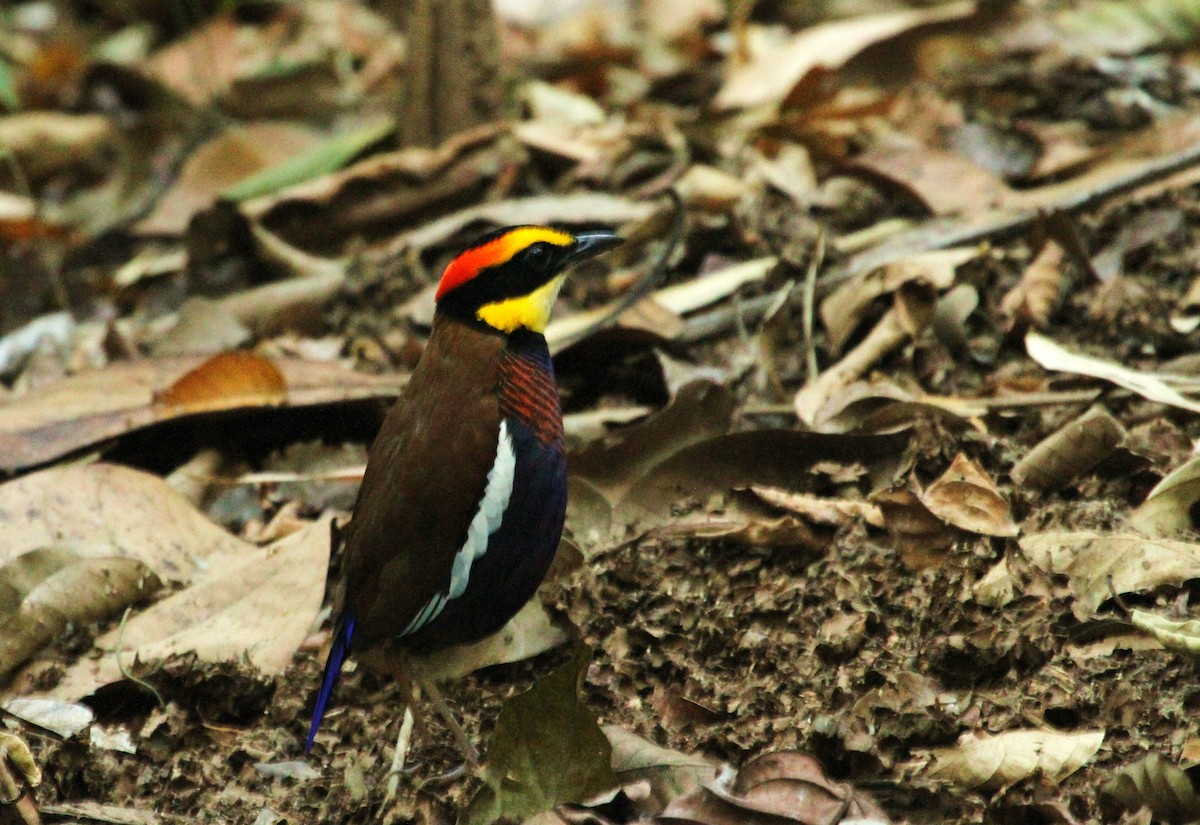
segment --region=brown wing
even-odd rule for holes
[[[354,648],[362,650],[397,636],[431,597],[447,588],[453,558],[479,505],[496,452],[500,420],[497,389],[499,355],[504,343],[501,337],[480,332],[450,318],[437,317],[428,346],[407,387],[386,418],[372,448],[352,520],[347,528],[343,581],[343,608],[355,615]]]

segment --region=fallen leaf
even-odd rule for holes
[[[722,772],[715,780],[704,782],[690,793],[675,800],[662,813],[660,821],[701,825],[777,825],[781,823],[797,823],[801,825],[834,825],[838,823],[869,822],[887,825],[890,821],[884,812],[870,796],[849,784],[830,780],[817,760],[805,754],[791,751],[780,751],[751,759],[735,776],[732,772]]]
[[[1102,603],[1115,595],[1147,591],[1166,584],[1180,585],[1189,580],[1200,578],[1200,544],[1143,537],[1135,534],[1055,533],[1051,532],[1022,537],[1019,541],[1021,550],[1031,563],[1049,573],[1066,575],[1074,599],[1073,612],[1080,621],[1088,618]]]
[[[551,617],[541,602],[536,598],[529,601],[501,630],[475,643],[453,647],[431,654],[423,660],[423,669],[427,677],[441,681],[454,680],[485,667],[519,661],[533,657],[567,642],[571,637],[570,629]]]
[[[158,590],[161,584],[149,567],[135,559],[115,555],[117,549],[113,548],[114,557],[78,558],[59,565],[28,591],[17,610],[0,621],[0,677],[10,674],[49,641],[65,634],[70,627],[104,620],[123,608],[143,600]]]
[[[911,570],[920,570],[942,564],[947,559],[949,549],[959,537],[959,533],[931,512],[914,492],[903,487],[881,491],[872,496],[871,501],[879,507],[886,527],[892,538],[897,552],[904,564]]]
[[[538,680],[529,690],[510,699],[502,707],[489,745],[482,774],[486,787],[475,797],[464,816],[466,822],[485,825],[499,818],[522,819],[564,802],[582,802],[619,784],[611,766],[612,748],[593,715],[581,702],[580,689],[591,658],[591,650],[582,644],[568,663]]]
[[[1173,620],[1145,611],[1134,609],[1130,615],[1130,620],[1135,626],[1153,636],[1164,648],[1193,657],[1200,657],[1200,620]]]
[[[921,501],[933,514],[947,523],[971,533],[1001,537],[1015,536],[1019,531],[1012,518],[1011,508],[988,475],[975,463],[960,452],[940,478],[928,486],[921,496]]]
[[[693,443],[660,462],[630,485],[618,501],[614,511],[614,518],[618,525],[636,525],[646,528],[673,520],[677,507],[687,502],[706,501],[711,495],[754,484],[776,486],[791,483],[799,473],[822,461],[865,464],[873,473],[875,483],[884,478],[890,483],[898,456],[908,438],[904,434],[873,436],[838,435],[784,430],[759,430],[727,434]]]
[[[263,673],[273,675],[285,671],[310,629],[323,602],[330,547],[330,519],[329,515],[305,529],[262,549],[244,545],[221,557],[210,556],[207,569],[187,587],[158,602],[94,641],[100,657],[82,657],[71,666],[47,696],[73,702],[123,677],[122,668],[135,662],[159,661],[178,654],[195,653],[202,661],[217,662],[245,659]]]
[[[185,405],[166,405],[159,399],[183,376],[203,365],[206,358],[191,356],[115,363],[104,369],[81,372],[0,406],[0,470],[11,471],[39,465],[98,442],[196,412]],[[325,363],[289,358],[270,359],[282,376],[286,390],[285,407],[299,407],[396,396],[405,379],[401,376],[370,376]],[[249,395],[238,393],[228,397],[229,406],[219,407],[216,394],[204,401],[205,410],[236,409],[255,400],[277,405],[277,392],[265,384],[273,381],[262,368],[263,385],[248,387]],[[188,401],[181,389],[180,401]]]
[[[1100,790],[1101,799],[1109,802],[1121,810],[1136,810],[1144,806],[1148,807],[1155,817],[1164,821],[1181,823],[1191,821],[1200,807],[1200,793],[1186,772],[1157,753],[1151,753],[1143,759],[1119,770]]]
[[[1140,372],[1110,361],[1070,352],[1047,337],[1031,332],[1025,338],[1028,354],[1044,368],[1088,376],[1111,382],[1153,401],[1200,413],[1200,402],[1187,398],[1169,384],[1173,381],[1178,382],[1178,376]],[[1194,380],[1185,380],[1185,384],[1194,389],[1200,388]]]
[[[854,519],[860,518],[869,525],[883,528],[885,524],[883,514],[878,506],[869,502],[841,499],[830,499],[802,493],[796,493],[777,488],[753,484],[750,489],[764,501],[775,506],[801,515],[815,523],[837,526],[845,524]]]
[[[0,708],[23,721],[51,731],[65,739],[73,737],[88,727],[96,716],[88,706],[49,699],[37,699],[25,697],[13,697],[0,702]]]
[[[954,747],[929,750],[929,760],[920,772],[924,776],[949,782],[961,788],[995,790],[1037,774],[1055,783],[1062,781],[1089,762],[1099,750],[1105,738],[1105,731],[1097,730],[1063,733],[1035,730],[1013,730],[993,735],[982,733],[964,735]]]
[[[1002,208],[1012,200],[1013,191],[991,172],[961,156],[950,152],[924,147],[898,148],[889,146],[869,151],[855,158],[848,168],[858,174],[885,181],[900,187],[935,216],[974,215],[990,208]]]
[[[1026,268],[1017,283],[1001,298],[999,312],[1005,329],[1009,331],[1028,328],[1045,329],[1049,322],[1051,315],[1060,305],[1065,286],[1065,278],[1063,269],[1066,252],[1055,240],[1049,240]]]
[[[925,9],[905,10],[858,17],[818,24],[795,35],[781,48],[768,49],[748,63],[735,68],[729,75],[712,103],[718,109],[746,108],[783,102],[798,84],[817,69],[837,69],[867,47],[877,44],[920,26],[965,18],[974,12],[974,3],[958,2]]]
[[[648,781],[651,792],[651,804],[639,803],[639,809],[644,816],[655,816],[675,799],[693,790],[698,784],[716,778],[718,767],[715,763],[701,756],[689,755],[657,745],[649,740],[614,725],[605,725],[602,730],[612,746],[612,768],[619,782],[624,786],[640,781]]]
[[[287,399],[287,386],[282,372],[272,361],[249,352],[236,351],[217,354],[185,374],[156,396],[156,403],[174,415],[181,415],[232,409],[242,407],[265,407],[282,405]]]
[[[1012,468],[1011,477],[1016,484],[1039,490],[1057,490],[1094,468],[1126,440],[1127,434],[1124,427],[1102,407],[1094,407],[1082,416],[1068,423],[1038,443]]]
[[[1150,491],[1145,500],[1129,517],[1129,525],[1151,536],[1167,538],[1178,537],[1194,532],[1196,528],[1193,518],[1193,506],[1200,498],[1200,455],[1195,455],[1164,478]]]
[[[660,462],[690,445],[727,431],[731,423],[735,399],[726,387],[709,382],[694,382],[681,389],[674,400],[666,407],[637,424],[617,431],[570,454],[569,465],[572,476],[581,478],[615,503],[631,484]]]
[[[864,312],[875,299],[893,292],[906,282],[920,279],[928,282],[939,291],[947,290],[954,284],[956,268],[978,256],[978,250],[973,248],[953,248],[923,253],[895,261],[845,282],[824,299],[820,305],[820,316],[829,336],[830,346],[836,352],[840,351],[862,319]]]
[[[184,584],[205,568],[208,556],[230,556],[245,552],[247,546],[200,513],[193,505],[157,476],[118,465],[96,463],[67,465],[39,471],[0,485],[0,525],[6,538],[0,550],[0,565],[7,565],[22,554],[58,546],[73,555],[93,559],[119,554],[147,567],[164,582]]]

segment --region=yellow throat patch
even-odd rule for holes
[[[494,328],[506,333],[510,333],[523,327],[538,333],[544,333],[549,320],[554,303],[565,279],[565,275],[559,275],[527,295],[484,305],[477,310],[477,317]]]

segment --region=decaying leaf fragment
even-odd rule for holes
[[[783,822],[801,825],[835,825],[840,822],[867,821],[884,824],[890,822],[885,813],[869,795],[847,783],[835,782],[827,777],[820,763],[813,757],[795,751],[781,751],[760,756],[750,761],[736,775],[726,771],[712,781],[703,782],[693,791],[673,801],[661,815],[664,821],[694,825],[778,825]]]
[[[1090,470],[1110,455],[1127,438],[1125,428],[1102,407],[1095,407],[1080,417],[1068,423],[1035,445],[1013,468],[1011,476],[1016,484],[1045,491],[1059,489]]]
[[[1150,634],[1167,649],[1193,657],[1200,657],[1200,620],[1171,620],[1153,613],[1136,609],[1131,612],[1130,619],[1134,625]]]
[[[581,702],[580,687],[591,658],[591,650],[582,644],[568,663],[537,681],[528,691],[507,701],[498,716],[495,733],[488,746],[483,778],[487,785],[473,800],[463,819],[475,825],[486,825],[501,817],[520,820],[564,802],[582,802],[618,785],[611,766],[611,746],[593,715]]]
[[[981,733],[964,735],[954,747],[928,751],[928,760],[918,768],[918,773],[931,778],[944,780],[964,788],[993,790],[1038,774],[1054,782],[1060,782],[1082,767],[1095,756],[1104,741],[1105,731],[1097,730],[1062,733],[1039,730],[1015,730],[993,735]]]
[[[861,518],[869,525],[882,528],[886,525],[882,512],[878,506],[869,502],[856,500],[823,498],[809,494],[797,493],[774,487],[753,484],[750,489],[764,501],[772,505],[798,514],[817,524],[840,526],[856,518]]]
[[[942,476],[929,485],[921,496],[921,501],[933,514],[947,523],[966,531],[983,535],[1006,537],[1016,536],[1019,531],[1012,518],[1011,508],[991,479],[976,463],[960,452]]]
[[[535,598],[529,601],[501,630],[473,644],[456,646],[432,654],[423,662],[423,670],[428,677],[439,681],[455,679],[485,667],[527,659],[565,643],[570,637],[569,628],[552,618],[539,600]],[[362,660],[370,666],[365,655]]]
[[[1186,772],[1157,753],[1153,753],[1145,758],[1120,770],[1101,790],[1101,800],[1121,810],[1136,810],[1144,806],[1150,809],[1154,816],[1168,822],[1189,822],[1200,809],[1200,793]]]
[[[650,797],[639,802],[639,809],[644,815],[653,816],[658,814],[673,800],[695,789],[698,784],[716,778],[718,766],[700,755],[690,755],[659,746],[649,740],[613,725],[607,725],[602,728],[612,747],[612,765],[619,781],[626,786],[635,782],[644,781],[650,784]]]
[[[1019,541],[1021,551],[1032,564],[1047,572],[1066,575],[1074,599],[1073,612],[1081,620],[1114,595],[1145,591],[1167,584],[1179,585],[1186,581],[1200,577],[1200,544],[1162,539],[1150,539],[1134,534],[1101,534],[1082,532],[1051,532],[1022,537]]]
[[[932,513],[914,492],[902,486],[877,493],[870,499],[881,511],[885,526],[892,537],[896,550],[904,564],[911,570],[919,570],[935,566],[944,562],[948,551],[960,534]]]

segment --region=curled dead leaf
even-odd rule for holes
[[[71,625],[103,620],[125,607],[145,599],[161,587],[161,582],[148,567],[136,559],[115,556],[108,558],[77,558],[60,566],[29,590],[18,609],[0,624],[0,676],[10,673],[48,642],[64,633]]]
[[[1052,490],[1059,489],[1090,470],[1111,454],[1127,438],[1125,428],[1103,408],[1096,407],[1062,427],[1035,445],[1013,468],[1010,475],[1015,483],[1039,490]]]
[[[215,355],[182,376],[156,397],[156,403],[175,414],[185,414],[246,407],[274,406],[283,404],[287,398],[286,380],[278,367],[267,359],[244,350]]]
[[[936,516],[945,522],[968,532],[999,537],[1014,537],[1019,531],[1012,518],[1011,508],[989,476],[975,463],[959,452],[946,472],[931,484],[921,496],[922,503]]]
[[[639,811],[646,816],[655,816],[675,799],[694,790],[699,783],[714,779],[717,773],[717,765],[702,756],[686,754],[657,745],[649,740],[614,725],[607,725],[602,728],[612,747],[612,767],[619,781],[626,786],[638,781],[647,781],[650,787],[650,798],[638,802]]]
[[[841,499],[829,499],[807,494],[791,492],[783,489],[753,484],[750,489],[764,501],[776,507],[790,511],[802,516],[817,524],[840,526],[856,518],[861,518],[869,525],[882,528],[885,524],[883,514],[878,506],[869,502]]]
[[[1120,810],[1133,811],[1145,806],[1157,817],[1169,822],[1190,822],[1200,808],[1200,792],[1186,772],[1157,753],[1152,753],[1143,759],[1118,771],[1101,789],[1101,800]]]
[[[803,825],[833,825],[837,823],[865,820],[885,824],[891,821],[870,796],[848,784],[830,780],[817,760],[805,754],[792,751],[782,751],[756,757],[735,774],[723,771],[715,780],[704,782],[691,792],[673,801],[662,813],[661,819],[672,823],[693,823],[697,825],[776,825],[781,822]]]
[[[1016,730],[993,735],[981,733],[962,737],[955,747],[930,750],[928,761],[918,769],[918,773],[931,778],[944,780],[963,788],[997,789],[1037,774],[1057,783],[1081,768],[1095,756],[1104,741],[1105,731],[1098,730],[1064,733],[1036,730]]]
[[[1200,657],[1200,620],[1172,620],[1146,611],[1136,610],[1131,611],[1130,619],[1134,626],[1150,634],[1167,649],[1192,657]]]
[[[999,309],[1005,329],[1009,331],[1031,327],[1038,329],[1046,328],[1052,313],[1058,308],[1064,292],[1065,280],[1063,268],[1066,252],[1056,240],[1049,240],[1032,260],[1012,289],[1002,297]]]

